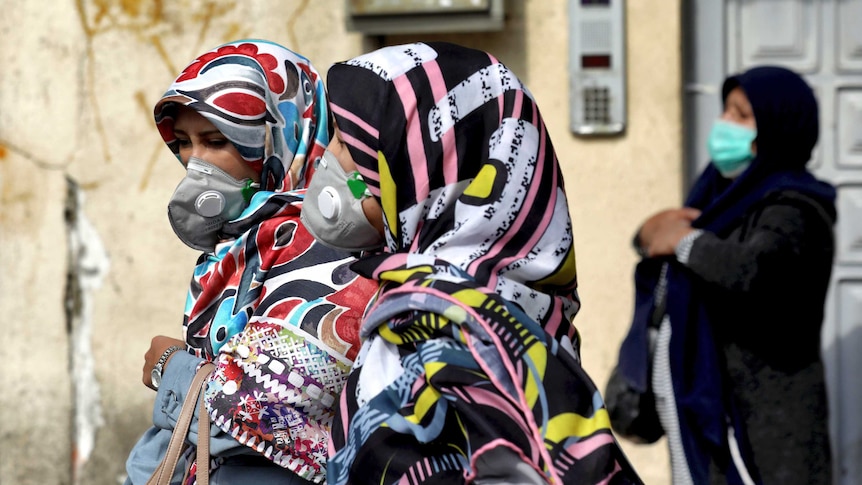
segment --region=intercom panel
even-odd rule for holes
[[[583,136],[619,134],[624,131],[626,122],[625,55],[625,5],[623,0],[569,0],[569,22],[570,50],[569,57],[571,121],[572,132]]]

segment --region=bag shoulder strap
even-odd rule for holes
[[[209,450],[210,416],[206,408],[204,400],[204,393],[200,391],[199,404],[198,433],[198,438],[196,454],[197,470],[196,475],[197,485],[209,485],[210,471],[210,454]]]
[[[215,367],[212,363],[206,363],[199,368],[194,377],[180,412],[178,420],[174,429],[164,458],[146,485],[169,485],[184,447],[185,439],[188,433],[194,413],[195,408],[200,398],[198,453],[199,457],[201,452],[200,447],[201,442],[205,442],[206,453],[205,466],[207,474],[205,475],[208,483],[209,461],[209,416],[205,409],[201,392],[203,386]],[[202,421],[206,421],[206,430],[201,432]],[[197,466],[201,466],[200,459]],[[198,482],[203,485],[207,482]],[[198,477],[203,476],[199,472]]]

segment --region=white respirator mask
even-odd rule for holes
[[[178,238],[191,248],[207,252],[212,252],[219,240],[219,233],[226,222],[236,219],[248,205],[251,198],[260,186],[249,178],[238,180],[223,170],[201,159],[193,157],[188,161],[186,176],[181,180],[168,204],[168,216],[172,227]]]
[[[358,172],[346,173],[334,155],[327,149],[319,162],[310,184],[307,189],[301,213],[301,221],[315,239],[330,247],[347,252],[356,252],[378,248],[383,244],[384,238],[368,220],[362,207],[362,200],[372,196],[361,176]]]

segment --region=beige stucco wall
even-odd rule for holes
[[[85,0],[49,2],[0,0],[0,25],[0,205],[0,312],[5,353],[0,378],[0,484],[115,484],[121,479],[126,455],[148,422],[153,393],[140,383],[143,355],[153,334],[179,335],[186,283],[196,256],[173,235],[165,216],[165,204],[183,173],[152,127],[151,106],[183,66],[203,50],[239,37],[269,38],[306,55],[324,72],[331,63],[354,56],[379,42],[396,43],[420,39],[408,36],[367,39],[345,31],[342,0],[303,1]],[[569,132],[567,56],[567,1],[508,0],[505,32],[421,37],[458,42],[490,51],[519,74],[536,97],[562,163],[575,231],[582,310],[575,320],[583,337],[583,364],[602,388],[631,314],[631,273],[636,259],[628,244],[636,225],[652,211],[679,203],[681,182],[680,1],[644,0],[628,3],[628,129],[624,136],[599,140],[578,139]],[[623,445],[647,483],[667,483],[667,457],[663,443],[646,447]],[[80,187],[83,200],[78,218],[67,207],[67,176]],[[73,281],[81,284],[79,298],[66,305],[67,275],[71,266]],[[64,215],[78,222],[75,231],[67,233]],[[76,479],[71,475],[75,460],[81,464]]]

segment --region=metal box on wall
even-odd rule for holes
[[[494,31],[502,30],[504,22],[504,0],[346,0],[346,24],[348,30],[371,35]]]

